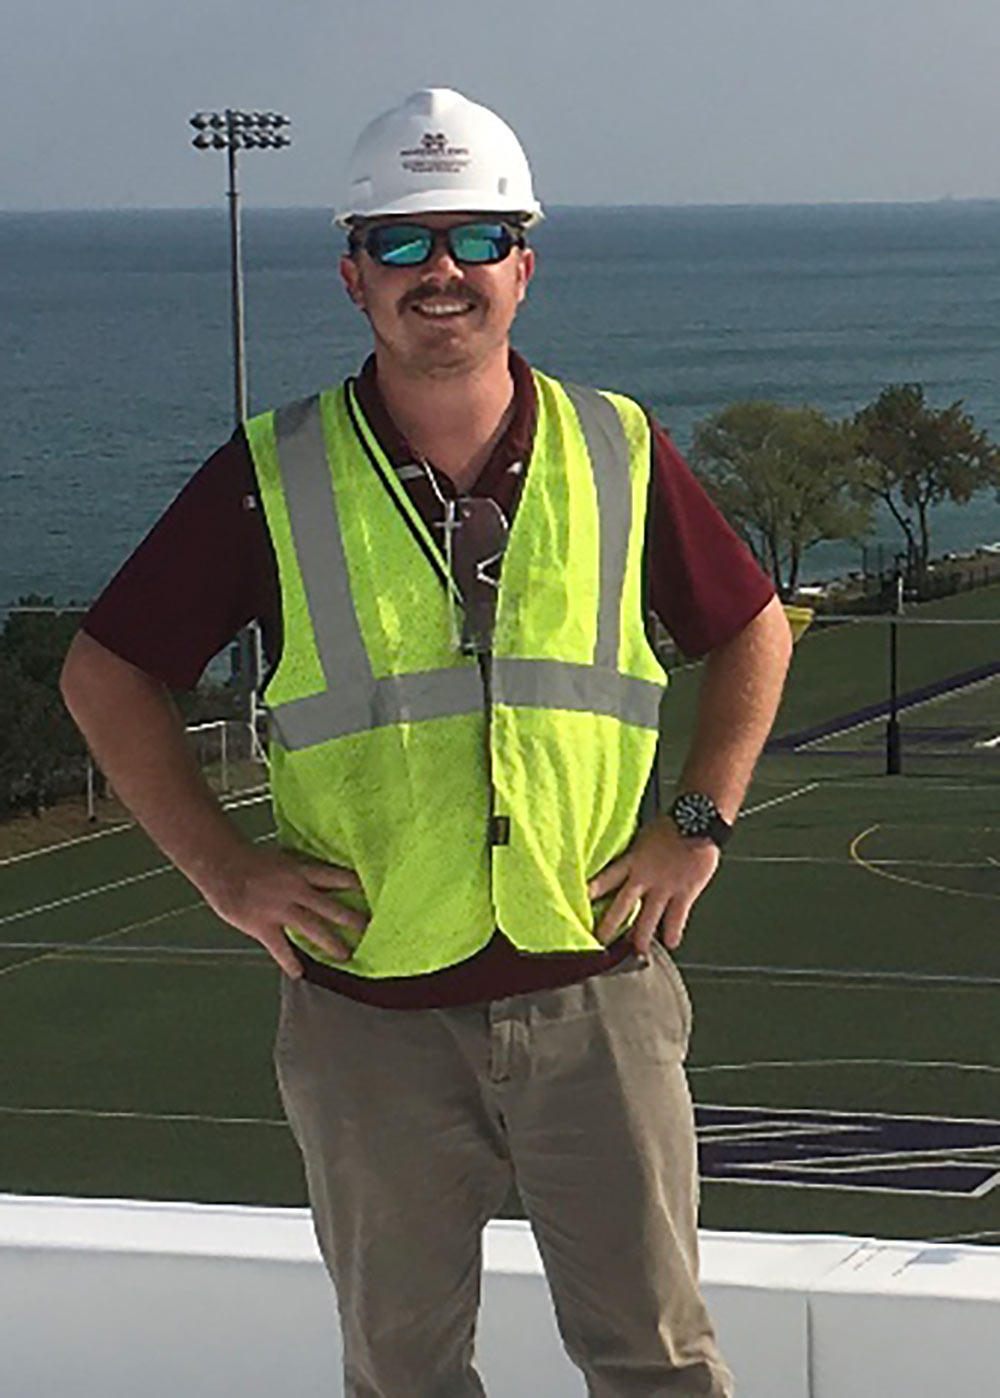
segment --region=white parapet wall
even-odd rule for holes
[[[339,1339],[330,1292],[305,1210],[0,1196],[0,1393],[5,1398],[172,1398],[336,1398],[341,1395]],[[702,1240],[704,1286],[725,1352],[736,1374],[738,1398],[967,1398],[1000,1392],[1000,1251],[830,1237],[706,1233]],[[497,1220],[486,1231],[484,1297],[477,1358],[491,1398],[584,1398],[584,1384],[561,1350],[537,1251],[525,1223]]]

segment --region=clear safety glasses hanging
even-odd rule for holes
[[[449,500],[444,497],[428,464],[420,462],[443,512],[439,525],[447,569],[454,584],[449,590],[453,643],[466,655],[488,654],[492,648],[501,566],[509,535],[509,524],[506,516],[493,498],[463,495]]]

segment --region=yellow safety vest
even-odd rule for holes
[[[454,590],[441,548],[412,504],[362,413],[352,383],[250,420],[247,433],[279,571],[283,621],[282,658],[263,695],[271,716],[271,786],[281,845],[358,871],[370,922],[345,969],[365,978],[419,975],[461,962],[483,947],[498,927],[518,949],[534,953],[599,950],[586,881],[629,846],[654,758],[664,673],[647,639],[642,610],[642,572],[650,457],[649,423],[639,405],[619,396],[561,384],[536,372],[538,415],[533,450],[501,568],[492,657],[461,655],[454,638]],[[288,934],[314,958],[331,961],[314,943],[292,929]]]

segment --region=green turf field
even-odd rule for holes
[[[839,720],[884,697],[884,632],[872,626],[810,632],[800,645],[778,735],[833,720],[832,738],[765,756],[721,872],[697,908],[681,957],[697,1014],[690,1067],[707,1165],[702,1219],[708,1226],[1000,1241],[1000,756],[985,743],[1000,730],[998,685],[961,686],[933,705],[916,706],[907,723],[937,707],[939,763],[933,775],[912,774],[906,748],[903,776],[881,776],[880,719],[854,729]],[[216,921],[138,832],[126,828],[0,863],[0,1191],[300,1204],[305,1196],[297,1156],[280,1114],[269,1062],[278,974],[264,954]],[[921,628],[905,686],[914,687],[996,660],[1000,628]],[[698,674],[692,668],[677,675],[667,714],[666,778],[679,752]],[[267,803],[249,800],[232,814],[254,838],[270,838]]]

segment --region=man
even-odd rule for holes
[[[509,330],[535,267],[526,232],[541,215],[522,148],[499,117],[451,91],[423,90],[367,127],[354,152],[341,273],[348,294],[371,323],[375,350],[356,381],[252,421],[203,467],[92,610],[65,663],[64,697],[120,797],[222,918],[264,945],[285,972],[276,1054],[282,1097],[303,1156],[320,1245],[337,1290],[344,1334],[346,1390],[353,1398],[463,1398],[484,1392],[472,1362],[482,1228],[515,1182],[541,1249],[564,1342],[595,1398],[732,1393],[697,1287],[696,1178],[692,1114],[682,1067],[691,1022],[686,994],[672,960],[692,904],[710,880],[776,709],[790,649],[789,630],[769,584],[704,496],[661,430],[631,400],[564,385],[530,369],[509,347]],[[192,684],[209,657],[252,615],[261,619],[271,670],[265,695],[272,719],[271,776],[280,848],[268,852],[241,839],[199,777],[165,687]],[[645,594],[688,652],[708,655],[693,738],[672,812],[640,823],[640,805],[652,771],[663,673],[644,631]]]

